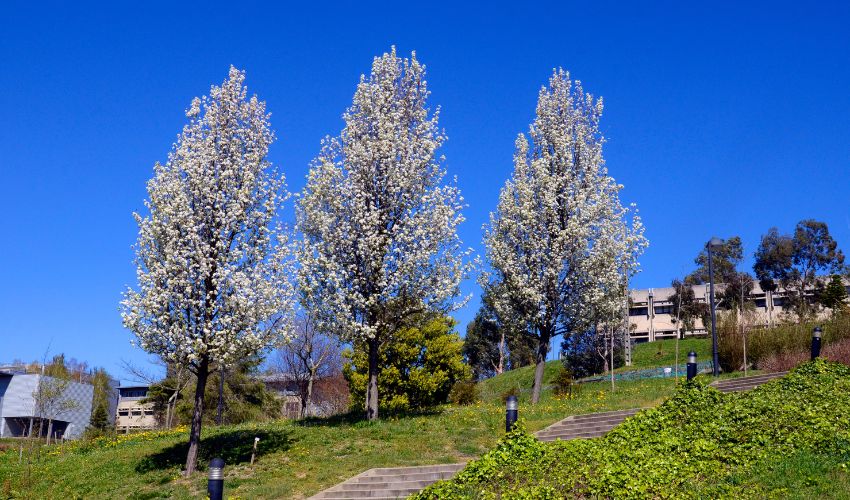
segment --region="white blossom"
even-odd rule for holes
[[[620,185],[608,174],[602,154],[604,139],[599,129],[603,101],[583,92],[580,82],[571,81],[567,72],[558,69],[539,94],[536,116],[527,136],[520,134],[515,143],[514,170],[511,178],[501,191],[497,208],[485,230],[486,255],[493,272],[483,274],[483,286],[499,285],[494,304],[503,314],[521,318],[533,327],[541,342],[537,366],[542,368],[549,340],[554,336],[584,328],[595,322],[615,319],[621,313],[623,305],[624,277],[637,271],[637,258],[647,244],[640,219],[635,212],[628,223],[629,210],[622,206],[619,199]],[[535,395],[539,394],[540,381],[535,378]]]
[[[287,196],[283,176],[272,170],[266,155],[274,137],[264,103],[253,96],[248,99],[244,73],[231,67],[228,79],[219,87],[213,86],[208,97],[194,99],[186,114],[189,119],[165,164],[156,163],[153,177],[148,183],[147,215],[134,214],[139,230],[136,253],[138,288],[127,290],[122,305],[123,324],[135,334],[139,347],[170,362],[190,367],[196,373],[213,363],[230,364],[264,349],[289,333],[294,302],[292,287],[288,280],[291,263],[288,236],[276,222],[276,211]]]
[[[436,152],[446,138],[438,126],[439,109],[431,114],[425,104],[429,93],[424,77],[426,68],[415,58],[401,59],[393,52],[374,59],[370,77],[361,76],[350,108],[344,113],[345,126],[339,137],[324,139],[321,153],[314,161],[298,205],[297,222],[306,239],[300,253],[299,285],[305,306],[314,314],[321,328],[348,340],[385,341],[398,321],[417,307],[445,310],[458,306],[459,284],[471,267],[457,233],[463,201],[456,184],[443,185],[445,170]],[[391,303],[394,307],[391,315],[387,309]]]

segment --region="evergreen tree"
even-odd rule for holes
[[[846,302],[848,297],[847,291],[840,275],[834,273],[830,280],[820,295],[820,303],[834,312],[839,312],[845,310],[847,306]]]
[[[450,391],[455,382],[468,379],[471,375],[470,369],[463,361],[462,353],[463,343],[454,329],[455,323],[451,317],[425,314],[415,319],[411,325],[403,328],[393,334],[394,341],[383,345],[379,352],[378,382],[382,388],[379,401],[382,408],[397,411],[425,408],[446,402]],[[347,350],[343,355],[347,360],[343,370],[351,391],[351,409],[362,408],[369,372],[367,352],[355,344],[354,349]]]
[[[109,421],[108,417],[107,408],[104,403],[99,403],[95,408],[93,412],[91,417],[90,426],[98,431],[105,431],[109,426]]]

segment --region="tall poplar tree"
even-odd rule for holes
[[[532,325],[538,340],[532,402],[536,404],[540,395],[544,367],[551,339],[558,334],[568,335],[602,323],[612,326],[622,318],[624,279],[636,271],[638,256],[646,245],[641,222],[636,214],[628,224],[629,211],[619,201],[620,187],[608,173],[602,155],[603,137],[599,128],[603,101],[585,93],[578,81],[572,81],[565,70],[557,70],[539,93],[536,117],[530,127],[528,139],[521,133],[516,141],[513,175],[501,191],[496,212],[492,213],[485,237],[487,255],[492,272],[484,275],[485,287],[498,283],[503,291],[495,297],[496,305],[506,316],[519,317]]]
[[[237,362],[264,349],[288,333],[294,296],[287,278],[289,248],[283,230],[275,224],[276,211],[287,196],[283,176],[273,171],[266,155],[274,137],[264,103],[253,96],[248,99],[244,73],[232,67],[222,86],[212,86],[208,97],[195,98],[186,114],[190,122],[184,127],[165,164],[156,163],[153,177],[148,183],[147,215],[133,214],[140,228],[136,250],[138,288],[128,290],[122,303],[123,324],[135,334],[139,347],[162,358],[166,362],[188,368],[197,378],[186,466],[187,476],[196,469],[206,385],[211,370]]]

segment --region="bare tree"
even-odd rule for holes
[[[36,417],[39,417],[39,435],[41,434],[42,426],[45,419],[48,421],[47,432],[47,442],[49,445],[52,435],[54,421],[66,413],[76,409],[80,406],[77,401],[66,396],[67,390],[71,382],[69,378],[43,375],[39,377],[37,388],[33,393]]]
[[[286,376],[297,386],[301,403],[301,418],[310,416],[310,403],[313,396],[313,388],[317,379],[334,375],[338,372],[341,364],[341,351],[339,343],[333,338],[318,331],[314,320],[307,315],[301,315],[296,319],[295,332],[293,337],[289,342],[278,349],[274,363],[274,370]]]
[[[146,370],[122,359],[122,367],[132,380],[150,385],[157,385],[171,394],[166,403],[166,412],[161,422],[164,427],[169,428],[173,427],[173,420],[178,397],[181,391],[185,389],[192,380],[189,370],[184,366],[171,363],[167,363],[160,358],[156,358],[152,363],[165,369],[166,374],[164,378],[151,373]]]

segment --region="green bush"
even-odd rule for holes
[[[479,400],[478,387],[474,381],[470,380],[460,380],[454,384],[449,394],[449,401],[458,405],[469,405],[473,404]]]
[[[572,370],[562,366],[561,368],[553,381],[553,391],[556,396],[566,396],[571,398],[575,395],[577,395],[580,387],[575,381]]]
[[[412,326],[401,329],[394,334],[393,341],[382,346],[379,351],[379,361],[380,371],[378,376],[379,404],[382,410],[393,412],[426,408],[446,402],[452,387],[457,380],[465,380],[471,377],[471,370],[463,361],[462,352],[463,342],[454,329],[455,323],[452,318],[429,315],[423,317]],[[362,410],[365,406],[365,396],[368,377],[368,366],[367,347],[362,343],[355,343],[353,350],[347,350],[342,354],[347,360],[342,372],[349,384],[351,395],[350,406],[352,411]]]
[[[496,448],[468,465],[451,480],[434,484],[419,494],[418,499],[475,498],[680,498],[684,497],[723,498],[774,497],[777,492],[765,491],[765,484],[734,480],[787,456],[804,453],[842,458],[850,455],[850,366],[817,360],[800,366],[786,376],[746,393],[722,394],[698,378],[681,386],[674,396],[658,407],[640,412],[602,438],[549,443],[539,442],[520,426],[500,441]]]
[[[507,399],[512,396],[519,398],[521,391],[519,387],[513,386],[504,391],[500,394],[500,398],[502,403],[506,403]]]

